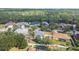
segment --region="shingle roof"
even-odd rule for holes
[[[35,36],[44,36],[44,32],[42,31],[35,31]]]
[[[48,26],[50,24],[47,22],[43,22],[44,25]]]
[[[56,39],[54,38],[59,39],[59,38],[66,39],[71,39],[70,35],[69,37],[68,34],[61,33],[57,33],[53,32],[53,38]]]
[[[4,25],[7,26],[15,24],[14,22],[10,21]]]
[[[51,32],[44,32],[44,36],[45,34],[49,35],[53,35],[53,33]]]
[[[30,25],[26,22],[19,22],[15,25]]]

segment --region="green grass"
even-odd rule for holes
[[[66,47],[66,42],[64,42],[57,40],[53,40],[48,42],[51,44],[58,44],[65,45]]]
[[[5,28],[4,24],[0,24],[0,28]]]

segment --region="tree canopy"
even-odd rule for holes
[[[27,43],[24,38],[24,36],[20,34],[16,34],[12,32],[3,32],[5,33],[0,33],[0,51],[6,51],[12,48],[12,47],[16,47],[22,49],[26,47],[27,47]]]
[[[45,21],[52,22],[50,21],[55,22],[59,22],[59,21],[67,23],[71,22],[73,19],[74,17],[75,19],[75,20],[79,22],[79,9],[0,9],[0,23],[5,23],[9,21],[19,22],[22,21],[42,21],[40,22]]]

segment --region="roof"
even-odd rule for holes
[[[44,36],[45,34],[49,35],[52,35],[54,33],[50,32],[44,32]]]
[[[63,26],[72,26],[72,24],[61,23],[58,25]]]
[[[23,25],[30,25],[26,22],[19,22],[15,25],[20,25],[18,26]]]
[[[35,31],[35,36],[44,36],[44,32],[42,31]]]
[[[5,24],[5,26],[14,25],[15,23],[11,21],[9,21],[9,22]]]
[[[31,25],[38,26],[40,25],[40,22],[31,22]]]
[[[54,38],[58,39],[60,38],[63,39],[71,39],[71,37],[67,34],[61,33],[53,32],[53,38],[56,39]]]
[[[50,24],[47,22],[45,22],[41,23],[47,26]]]
[[[76,34],[74,35],[76,39],[79,39],[79,34]]]
[[[28,34],[28,28],[25,28],[21,29],[19,28],[15,30],[16,33],[20,33],[25,35]]]

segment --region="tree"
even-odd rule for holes
[[[44,37],[41,38],[40,36],[37,36],[35,40],[37,43],[42,44],[49,44],[47,36],[46,38]]]
[[[29,29],[29,33],[34,39],[34,32],[37,27],[35,26],[31,26],[31,28]]]
[[[51,22],[49,27],[51,30],[58,29],[60,27],[55,23]]]
[[[27,42],[25,40],[23,35],[14,33],[15,32],[2,32],[4,33],[0,33],[0,50],[2,51],[6,51],[12,48],[13,47],[22,48],[22,49],[26,47],[27,47]]]

